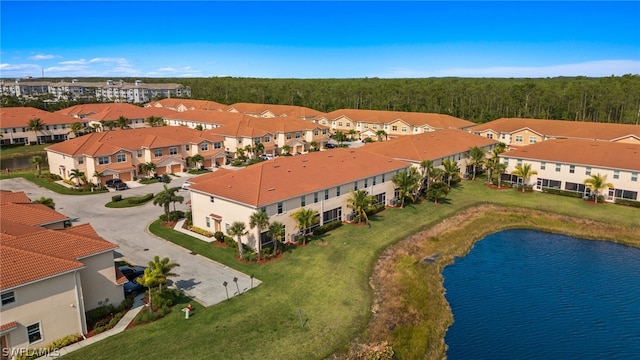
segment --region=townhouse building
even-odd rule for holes
[[[500,141],[512,148],[533,144],[550,139],[561,138],[597,140],[628,143],[640,143],[640,125],[607,123],[581,122],[561,120],[553,120],[522,118],[502,118],[472,127],[468,130],[475,134]]]
[[[173,111],[165,111],[163,118],[168,126],[186,126],[190,128],[200,127],[204,130],[217,128],[232,122],[240,120],[248,116],[240,113],[225,112],[221,111],[201,110],[195,109],[197,110]]]
[[[522,183],[523,179],[518,179],[513,175],[509,175],[517,165],[529,164],[537,173],[528,180],[528,184],[533,186],[534,190],[541,191],[545,188],[550,188],[576,192],[586,197],[590,195],[590,191],[584,184],[584,180],[593,175],[599,174],[607,177],[607,181],[615,186],[604,194],[606,201],[613,201],[617,198],[639,201],[640,185],[639,175],[640,171],[640,143],[631,143],[575,139],[550,139],[542,142],[518,148],[504,153],[500,156],[507,165],[507,171],[506,180]]]
[[[393,138],[399,136],[410,135],[452,128],[457,129],[466,129],[476,124],[475,123],[448,115],[431,113],[408,112],[373,110],[349,109],[339,109],[314,118],[313,122],[330,127],[334,131],[340,131],[348,135],[353,130],[359,139],[364,138],[371,138],[375,139],[380,131],[384,132],[386,138]]]
[[[223,111],[226,111],[228,106],[217,102],[206,100],[171,98],[166,98],[156,101],[151,101],[143,106],[147,107],[166,108],[180,112],[191,110]]]
[[[0,109],[0,131],[2,135],[0,139],[0,144],[17,144],[44,143],[54,141],[62,141],[74,136],[73,132],[71,132],[71,124],[78,122],[85,126],[87,125],[87,121],[81,119],[77,119],[67,115],[58,113],[54,113],[30,107],[5,107]],[[29,129],[29,121],[33,119],[40,119],[43,126],[41,130],[35,131]]]
[[[194,226],[206,229],[212,232],[221,231],[227,234],[232,223],[237,221],[248,224],[250,216],[257,211],[263,211],[267,213],[270,222],[278,221],[285,225],[285,241],[295,241],[301,232],[291,215],[301,208],[312,209],[318,213],[317,225],[325,224],[329,222],[351,220],[352,210],[346,206],[351,190],[365,190],[375,197],[377,204],[391,204],[397,195],[392,180],[395,174],[410,167],[410,163],[356,149],[335,149],[330,151],[315,152],[293,157],[279,157],[238,170],[220,169],[212,173],[190,179],[191,201]],[[254,249],[270,244],[270,238],[256,228],[250,230],[247,225],[248,233],[240,241]]]
[[[314,143],[319,149],[324,147],[329,141],[329,131],[327,127],[293,117],[285,117],[265,118],[242,115],[240,119],[208,131],[210,133],[224,137],[225,148],[229,153],[231,157],[235,156],[238,148],[252,147],[259,143],[263,145],[266,154],[279,155],[287,148],[290,154],[300,154],[308,152]]]
[[[45,210],[46,206],[21,201],[29,199],[25,195],[3,191],[0,195],[0,221],[2,225],[0,260],[0,295],[1,299],[0,340],[3,354],[11,353],[10,349],[43,347],[55,340],[74,334],[85,335],[87,331],[85,312],[104,304],[120,304],[124,298],[123,284],[127,279],[114,267],[114,251],[118,246],[101,238],[89,224],[57,229],[38,226],[49,221],[51,209]],[[15,213],[16,206],[31,206],[33,211]]]
[[[467,154],[469,149],[476,146],[485,150],[488,156],[498,143],[498,141],[473,134],[463,130],[455,129],[445,129],[438,131],[411,135],[395,138],[388,141],[370,143],[365,145],[362,149],[377,154],[412,163],[414,166],[419,167],[420,163],[425,160],[431,160],[436,167],[442,166],[442,162],[446,159],[453,161],[457,161],[462,172],[469,173],[473,171],[466,166],[468,161]]]
[[[301,119],[310,121],[315,118],[323,115],[324,113],[317,110],[301,106],[287,105],[252,103],[237,103],[227,106],[225,111],[239,113],[251,116],[265,118],[284,117]]]
[[[112,128],[105,126],[105,122],[117,122],[120,117],[124,117],[130,121],[128,127],[135,128],[148,127],[146,120],[151,116],[163,118],[167,114],[172,114],[177,112],[169,109],[159,108],[147,108],[125,103],[91,103],[77,105],[56,111],[55,113],[71,116],[86,121],[88,126],[97,126],[99,130],[110,130],[117,129],[117,126]]]
[[[201,166],[210,168],[224,164],[226,157],[222,137],[181,126],[167,127],[131,129],[93,133],[50,146],[46,148],[50,172],[67,179],[71,177],[71,170],[76,169],[83,172],[92,182],[104,184],[109,179],[118,178],[124,181],[130,181],[146,175],[142,165],[150,162],[156,165],[155,175],[180,172],[189,167],[188,158],[198,154],[205,158]],[[103,176],[96,177],[97,173]]]

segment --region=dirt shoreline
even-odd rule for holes
[[[366,330],[352,346],[357,348],[358,342],[372,345],[390,343],[400,358],[422,358],[435,359],[446,358],[446,345],[443,338],[453,321],[451,310],[445,298],[445,290],[443,286],[442,269],[453,262],[455,258],[467,254],[476,242],[489,234],[508,229],[524,228],[564,234],[587,239],[610,241],[640,248],[640,228],[627,228],[600,222],[533,210],[503,207],[495,205],[481,205],[464,210],[426,230],[413,235],[386,249],[376,262],[370,281],[373,292],[372,315]]]

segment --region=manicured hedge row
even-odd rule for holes
[[[320,226],[314,229],[313,233],[314,237],[325,233],[331,230],[338,228],[343,225],[341,221],[339,220],[335,220],[337,221],[330,222],[326,224]]]
[[[551,188],[543,188],[541,192],[569,197],[582,198],[582,193],[578,192],[563,190]]]
[[[625,199],[620,199],[616,198],[615,201],[616,204],[624,205],[633,207],[640,208],[640,201],[637,201]]]
[[[149,193],[145,195],[140,197],[135,197],[127,198],[127,202],[130,204],[139,204],[144,203],[152,199],[153,199],[154,195],[153,193]]]

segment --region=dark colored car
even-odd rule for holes
[[[128,189],[128,187],[126,183],[122,182],[118,182],[114,184],[113,187],[116,191],[120,190],[124,190]]]
[[[336,148],[337,147],[336,145],[331,143],[327,143],[325,146],[325,148],[330,149]]]
[[[114,187],[118,184],[124,184],[125,186],[127,185],[123,183],[122,180],[115,178],[117,179],[110,179],[106,181],[105,186],[111,188],[116,188]]]
[[[146,288],[140,284],[138,283],[136,279],[132,279],[123,285],[125,296],[132,296],[134,297],[145,292]]]
[[[132,280],[137,278],[143,275],[144,273],[145,267],[139,266],[121,266],[118,268],[128,280]]]

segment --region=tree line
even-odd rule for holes
[[[476,122],[484,122],[505,117],[521,117],[638,124],[640,117],[640,75],[627,75],[596,78],[582,77],[529,78],[417,78],[395,79],[365,78],[343,79],[277,79],[220,77],[198,78],[157,78],[137,79],[147,83],[179,83],[190,87],[193,99],[211,100],[227,105],[240,102],[293,105],[302,106],[325,112],[346,108],[380,110],[443,113]],[[102,81],[102,78],[92,78],[85,81]],[[123,79],[129,83],[136,79]],[[49,104],[47,110],[54,106]]]

